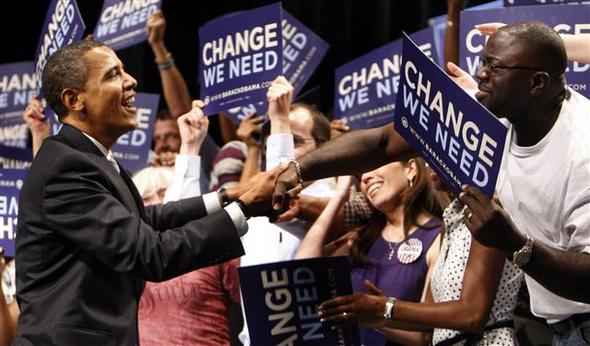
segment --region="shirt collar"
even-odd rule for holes
[[[111,150],[108,149],[97,140],[91,136],[83,132],[82,132],[103,154],[106,158],[112,157],[112,153]]]

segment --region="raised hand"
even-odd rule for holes
[[[474,90],[478,87],[477,83],[474,78],[465,71],[455,64],[451,62],[447,62],[447,70],[449,71],[449,75],[460,87],[466,91]]]
[[[192,104],[192,109],[188,113],[184,114],[177,119],[181,140],[180,154],[198,155],[202,144],[207,134],[209,121],[202,110],[204,103],[200,100],[195,100]]]
[[[149,18],[147,22],[148,42],[151,45],[160,44],[158,43],[163,43],[166,24],[166,21],[162,11],[158,10]]]
[[[260,135],[262,130],[262,125],[264,121],[264,116],[258,116],[255,114],[250,114],[245,117],[240,124],[238,128],[236,133],[238,138],[245,143],[248,147],[261,146],[257,139]]]
[[[339,119],[335,119],[330,122],[330,138],[332,139],[336,138],[345,133],[349,131],[350,131],[350,127],[346,125],[347,124],[343,121]]]
[[[34,134],[49,134],[49,123],[46,118],[42,104],[38,96],[34,96],[29,103],[25,110],[23,114],[23,120],[27,125],[30,131]]]
[[[491,35],[497,31],[500,28],[506,25],[506,24],[499,22],[489,22],[491,23],[486,23],[475,25],[475,28],[479,30],[482,34],[487,36]]]
[[[44,139],[50,135],[50,124],[44,113],[44,110],[41,102],[38,96],[34,96],[29,103],[23,114],[23,119],[32,134],[32,149],[33,155],[34,157],[41,146]]]
[[[272,83],[267,92],[267,100],[269,104],[268,113],[271,124],[271,134],[284,133],[290,133],[289,120],[289,113],[292,101],[293,93],[293,87],[284,76],[278,76]]]

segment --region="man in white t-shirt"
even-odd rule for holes
[[[590,305],[566,299],[562,296],[589,302],[587,285],[590,280],[590,137],[590,101],[579,94],[566,88],[563,73],[567,67],[565,52],[562,41],[551,28],[539,23],[525,23],[504,28],[490,38],[483,55],[483,67],[478,70],[479,88],[476,98],[492,112],[510,121],[507,145],[497,186],[497,191],[502,208],[474,188],[467,188],[462,198],[469,207],[466,223],[478,241],[486,245],[498,248],[525,271],[531,302],[531,310],[535,315],[546,319],[555,334],[555,342],[559,345],[570,345],[590,337]],[[503,212],[502,207],[507,211],[510,217]]]
[[[590,268],[590,200],[590,102],[582,96],[567,89],[564,74],[567,64],[565,48],[558,34],[548,26],[537,22],[528,22],[503,27],[488,39],[477,75],[479,82],[476,98],[494,114],[510,122],[510,135],[497,188],[503,208],[472,187],[464,187],[460,198],[468,205],[465,222],[477,240],[486,245],[502,249],[508,258],[520,266],[527,274],[533,312],[538,316],[546,319],[555,333],[555,345],[580,344],[580,338],[590,341],[590,305],[561,298],[562,296],[589,301],[587,286]],[[415,155],[412,148],[389,124],[381,128],[352,132],[327,143],[317,150],[299,159],[300,173],[291,165],[277,180],[274,203],[284,207],[286,199],[299,187],[299,180],[312,180],[327,176],[352,174],[369,170],[392,161],[403,160]]]

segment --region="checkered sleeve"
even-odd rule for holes
[[[351,194],[349,200],[344,204],[343,209],[343,228],[348,229],[357,227],[365,225],[368,219],[372,216],[373,212],[373,208],[362,192],[355,192]]]

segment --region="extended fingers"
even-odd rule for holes
[[[475,28],[479,30],[483,35],[491,35],[496,32],[499,28],[505,26],[506,24],[499,22],[492,22],[490,23],[486,23],[475,25]]]
[[[356,322],[357,317],[356,313],[352,312],[344,311],[344,312],[337,314],[320,318],[320,322],[331,326],[332,329],[338,328],[343,326],[349,324]]]
[[[350,130],[350,127],[345,124],[342,120],[334,120],[330,122],[330,126],[333,130],[334,129],[345,132]]]
[[[465,76],[463,75],[467,75],[467,72],[462,69],[458,66],[452,62],[447,62],[447,70],[450,72],[451,76],[452,77],[456,77],[454,78]]]

